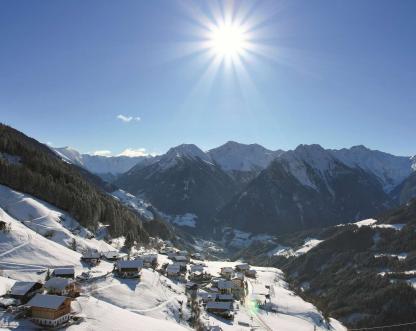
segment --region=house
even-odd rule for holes
[[[201,272],[201,274],[204,270],[204,266],[200,264],[194,264],[190,266],[190,273]]]
[[[71,278],[74,279],[75,273],[74,267],[65,267],[61,268],[55,268],[52,274],[52,276],[57,277],[67,278]]]
[[[144,267],[149,268],[156,268],[158,264],[158,258],[157,254],[148,254],[142,256],[138,258],[144,261]]]
[[[190,282],[190,281],[186,283],[185,286],[186,291],[189,292],[197,291],[198,289],[198,285],[196,283],[192,282]]]
[[[20,301],[20,303],[25,303],[30,299],[37,293],[41,293],[43,287],[41,283],[37,282],[17,281],[11,288],[9,293],[9,297]]]
[[[232,293],[235,299],[239,300],[245,296],[245,289],[244,276],[241,272],[241,277],[234,277],[232,280],[234,287],[233,285]]]
[[[217,298],[217,301],[224,302],[232,302],[234,299],[233,295],[227,294],[219,294]]]
[[[221,294],[232,294],[232,291],[234,287],[234,283],[232,281],[228,280],[219,280],[217,284],[218,289]]]
[[[191,258],[197,260],[203,260],[204,258],[202,254],[198,253],[193,253],[192,255],[191,253]]]
[[[241,272],[245,272],[250,269],[250,265],[246,263],[242,263],[244,264],[239,264],[235,266],[235,270]]]
[[[232,302],[228,302],[208,301],[206,307],[207,312],[213,313],[221,316],[225,318],[233,318],[232,310],[233,310]]]
[[[245,272],[245,276],[252,278],[256,278],[257,272],[256,274],[256,270],[252,269],[250,269]]]
[[[221,276],[229,280],[231,279],[234,273],[234,272],[233,268],[229,267],[222,267],[220,272]]]
[[[181,271],[181,266],[178,264],[169,264],[166,269],[166,273],[167,277],[178,277],[180,275]]]
[[[116,270],[119,276],[125,278],[136,278],[140,277],[140,273],[142,268],[143,268],[143,260],[121,260],[117,262],[116,266]]]
[[[190,273],[189,278],[190,280],[194,281],[198,281],[200,282],[204,280],[204,273],[199,271],[194,272]]]
[[[176,262],[188,263],[190,260],[188,256],[178,255],[176,255],[172,257],[172,259],[175,263]]]
[[[36,294],[27,304],[30,308],[31,317],[32,321],[36,323],[41,325],[55,327],[64,323],[68,321],[70,317],[71,307],[70,305],[71,299],[67,297],[63,296],[50,295],[40,294]]]
[[[95,266],[99,264],[100,262],[101,257],[100,253],[99,253],[95,251],[88,251],[81,256],[81,262],[83,262],[88,264],[92,266]]]
[[[77,286],[75,281],[71,279],[58,277],[54,277],[52,278],[51,278],[46,282],[44,286],[48,294],[54,294],[56,295],[73,297],[79,296],[79,290]]]
[[[209,301],[216,301],[218,296],[218,294],[216,293],[210,293],[203,291],[199,291],[197,294],[201,299],[204,304],[205,304]]]
[[[119,253],[116,251],[107,251],[109,252],[104,252],[102,255],[104,258],[110,261],[115,261],[119,259],[120,257]]]

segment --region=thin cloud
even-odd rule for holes
[[[93,151],[93,155],[98,156],[111,156],[111,151],[109,150],[98,150],[94,152]]]
[[[128,123],[132,121],[137,121],[137,122],[141,120],[142,119],[138,116],[135,117],[131,116],[127,116],[122,114],[118,114],[120,115],[117,115],[117,119],[118,119],[126,123]]]

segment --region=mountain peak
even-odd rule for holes
[[[216,148],[210,150],[206,153],[225,171],[251,171],[265,168],[278,154],[258,144],[244,144],[233,141],[229,141],[224,144]]]

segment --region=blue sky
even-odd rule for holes
[[[268,52],[260,55],[255,50],[242,60],[244,70],[217,67],[215,73],[207,71],[209,55],[201,48],[192,53],[185,52],[205,38],[200,32],[198,11],[215,20],[215,14],[208,2],[174,1],[106,1],[102,0],[42,1],[1,0],[0,8],[0,120],[43,142],[50,142],[55,146],[69,145],[83,152],[108,150],[117,155],[128,148],[160,153],[179,143],[194,143],[204,149],[215,147],[229,140],[250,143],[256,142],[272,149],[291,149],[302,143],[318,143],[325,147],[337,148],[363,144],[369,147],[403,155],[416,155],[416,19],[416,0],[290,1],[234,1],[234,8],[248,10],[248,20],[258,20],[251,37],[254,45],[263,45]],[[226,3],[218,1],[218,5],[226,11]]]

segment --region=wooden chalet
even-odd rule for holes
[[[232,281],[228,280],[219,280],[217,284],[218,289],[221,294],[232,294],[232,291],[234,287],[234,283]]]
[[[44,286],[48,294],[53,294],[63,296],[75,297],[79,296],[79,289],[77,286],[75,281],[71,279],[59,277],[55,277],[51,278],[46,282]]]
[[[235,266],[235,270],[239,272],[244,272],[250,269],[250,265],[246,263],[242,263],[244,264],[239,264]]]
[[[144,266],[146,268],[156,268],[158,264],[158,258],[157,254],[145,254],[147,255],[143,255],[138,258],[139,259],[143,260]]]
[[[64,267],[60,268],[55,268],[52,274],[52,276],[56,277],[69,278],[74,279],[75,277],[75,272],[74,267]]]
[[[221,276],[229,280],[233,277],[234,273],[234,272],[233,268],[229,267],[222,267],[220,272]]]
[[[143,267],[143,260],[119,260],[116,265],[116,270],[119,276],[123,278],[139,278]]]
[[[106,259],[110,261],[115,261],[119,259],[120,257],[120,256],[119,252],[115,251],[108,251],[103,253],[102,252],[102,256]]]
[[[233,307],[232,302],[228,302],[208,301],[206,307],[207,312],[213,313],[218,315],[222,317],[230,319],[233,318]]]
[[[44,294],[36,294],[27,304],[30,308],[31,317],[32,321],[36,323],[44,326],[55,327],[61,325],[69,320],[70,316],[71,308],[71,299],[67,297],[63,296],[50,295]]]
[[[181,272],[181,266],[179,264],[175,263],[176,264],[169,264],[166,269],[166,273],[167,277],[176,277],[180,276]]]
[[[11,288],[8,296],[14,299],[19,300],[20,303],[23,304],[30,300],[35,294],[40,293],[41,293],[43,285],[39,282],[17,281]]]
[[[88,251],[82,255],[81,258],[81,262],[83,262],[92,266],[95,266],[99,264],[101,259],[101,254],[95,251]]]

